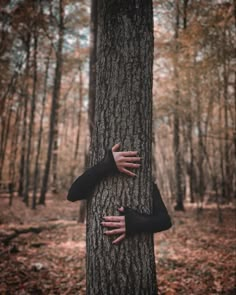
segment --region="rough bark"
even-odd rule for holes
[[[152,206],[151,192],[152,126],[152,73],[153,51],[153,28],[152,1],[118,1],[102,0],[97,3],[97,62],[96,85],[95,124],[93,131],[92,142],[91,165],[104,156],[106,148],[110,147],[115,143],[120,142],[123,150],[138,150],[142,156],[142,166],[136,178],[130,178],[120,174],[106,179],[97,187],[92,198],[88,201],[87,220],[87,295],[104,294],[157,294],[154,253],[153,236],[149,234],[142,234],[132,237],[127,237],[121,244],[116,246],[112,245],[112,238],[103,235],[103,230],[100,223],[103,215],[118,215],[117,207],[128,206],[144,213],[150,213]]]

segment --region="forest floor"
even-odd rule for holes
[[[85,295],[85,225],[76,223],[79,203],[68,203],[63,196],[49,196],[46,207],[38,205],[37,210],[27,209],[18,196],[13,199],[13,206],[9,208],[7,199],[1,199],[0,232],[0,294],[10,295],[14,294],[19,295],[30,294],[34,295],[55,294],[69,295],[74,294]],[[174,226],[169,231],[161,233],[155,235],[155,246],[157,270],[157,276],[160,295],[172,295],[176,294],[197,295],[224,294],[231,295],[236,294],[236,286],[235,282],[236,276],[235,268],[236,264],[236,209],[229,206],[222,207],[223,223],[219,226],[216,205],[205,206],[197,221],[196,208],[190,205],[186,207],[186,212],[173,212],[173,218]]]

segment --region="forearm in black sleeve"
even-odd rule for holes
[[[130,235],[143,232],[151,233],[160,232],[168,229],[172,226],[171,219],[166,208],[156,184],[153,184],[153,214],[151,215],[146,214],[142,214],[130,208],[126,207],[124,212],[126,224],[126,231],[127,235]]]
[[[105,177],[109,175],[111,175],[117,172],[118,170],[111,150],[108,150],[105,156],[99,163],[92,167],[88,169],[80,176],[74,181],[70,188],[66,199],[73,202],[78,200],[87,199],[97,184]]]

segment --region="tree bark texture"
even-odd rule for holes
[[[152,0],[120,1],[100,0],[97,4],[97,47],[95,121],[92,138],[91,153],[91,164],[95,163],[104,156],[105,150],[120,141],[122,150],[138,150],[143,159],[136,178],[131,178],[122,174],[109,177],[103,180],[97,187],[93,194],[92,198],[88,200],[87,221],[87,295],[103,295],[157,294],[153,237],[149,234],[142,234],[127,238],[118,245],[112,245],[113,238],[105,236],[101,225],[102,217],[106,215],[119,215],[117,209],[122,206],[128,206],[144,213],[150,213],[152,208],[151,190],[152,186],[151,152],[152,142],[152,74],[153,52],[153,25]]]

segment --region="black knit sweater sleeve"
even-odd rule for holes
[[[152,233],[161,231],[166,230],[171,227],[171,220],[169,216],[166,208],[164,204],[157,186],[153,183],[153,215],[142,214],[130,208],[125,207],[124,213],[126,225],[126,231],[127,235],[131,235],[137,233],[144,232],[148,232]],[[104,178],[110,175],[112,175],[118,172],[118,170],[111,150],[108,150],[105,155],[103,159],[94,166],[88,169],[80,176],[74,181],[70,188],[67,196],[67,200],[73,202],[78,200],[87,199],[90,195],[94,189],[97,184]]]
[[[90,195],[97,184],[105,177],[109,175],[111,175],[117,172],[118,172],[115,161],[114,160],[113,155],[111,150],[108,150],[105,155],[103,159],[94,166],[88,169],[80,176],[74,181],[70,188],[67,196],[67,200],[73,202],[78,200],[87,199],[89,195]]]
[[[158,188],[154,182],[153,184],[153,214],[151,215],[146,214],[142,214],[130,208],[126,207],[124,212],[126,223],[126,231],[127,235],[130,235],[138,233],[145,232],[153,233],[163,231],[168,229],[172,226],[171,219],[169,215],[165,205],[163,201]]]

